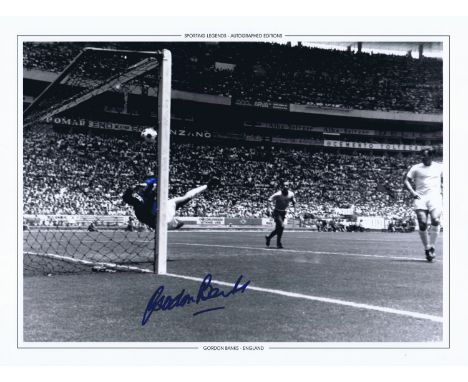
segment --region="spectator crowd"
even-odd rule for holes
[[[380,216],[388,218],[403,218],[411,215],[411,202],[403,188],[402,179],[409,167],[419,160],[414,156],[373,154],[369,152],[341,153],[319,149],[295,148],[280,146],[206,145],[173,142],[171,146],[170,187],[170,196],[181,195],[196,185],[203,184],[215,173],[222,182],[219,189],[201,194],[181,210],[179,214],[189,216],[266,217],[269,196],[278,190],[283,181],[288,181],[297,198],[296,216],[307,214],[326,217],[335,215],[336,208],[347,208],[352,206],[359,216]],[[114,137],[76,133],[58,133],[49,127],[35,128],[24,131],[23,148],[24,214],[33,214],[133,215],[131,209],[122,203],[121,195],[125,189],[139,182],[156,168],[156,152],[153,145],[143,141],[137,137]]]
[[[326,107],[392,111],[404,111],[420,113],[442,113],[442,60],[430,58],[415,59],[408,57],[380,54],[356,53],[297,46],[263,43],[81,43],[76,42],[46,43],[24,43],[24,68],[60,73],[85,46],[140,50],[170,49],[173,56],[173,89],[224,96],[247,103],[262,102],[288,104],[310,104]],[[89,58],[89,62],[79,62],[77,71],[79,77],[92,72],[94,77],[112,76],[112,65],[107,64],[109,56],[94,54]],[[216,63],[228,64],[223,66]]]

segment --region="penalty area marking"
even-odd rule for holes
[[[246,290],[251,290],[266,293],[301,299],[351,307],[355,308],[375,311],[409,317],[417,319],[422,319],[440,323],[443,323],[443,317],[410,311],[391,308],[343,300],[317,296],[307,295],[299,293],[290,292],[279,290],[266,288],[256,287],[249,284]],[[167,273],[166,276],[184,279],[193,281],[202,282],[202,278]],[[232,287],[235,284],[222,281],[211,280],[211,283],[214,284]]]
[[[261,251],[268,251],[298,253],[307,253],[321,255],[319,254],[342,256],[354,257],[377,258],[379,259],[404,260],[427,262],[426,260],[418,258],[412,257],[396,256],[374,255],[370,254],[348,253],[335,252],[321,251],[299,250],[287,249],[277,249],[273,247],[270,248],[256,247],[236,246],[232,245],[208,244],[190,243],[184,243],[176,242],[169,244],[176,245],[196,246],[211,247],[241,249]],[[435,262],[439,262],[436,259]]]

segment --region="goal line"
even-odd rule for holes
[[[50,259],[61,261],[71,264],[77,264],[87,266],[96,271],[114,270],[117,271],[126,271],[146,273],[153,273],[152,270],[147,269],[134,266],[123,265],[109,262],[98,262],[89,260],[73,258],[73,257],[66,256],[48,253],[44,253],[32,252],[28,251],[24,252],[24,256],[35,256]]]

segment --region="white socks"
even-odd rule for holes
[[[431,247],[435,247],[435,244],[440,231],[440,225],[434,226],[434,225],[430,227],[429,232],[429,243]]]
[[[206,188],[208,187],[205,185],[203,185],[189,191],[185,194],[185,197],[189,197],[191,198],[207,189]]]

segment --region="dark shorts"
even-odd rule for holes
[[[286,211],[280,211],[275,209],[273,212],[272,216],[276,223],[278,221],[282,223],[284,222],[286,215]]]
[[[152,228],[155,229],[156,225],[156,215],[152,214],[147,208],[138,207],[134,207],[134,209],[135,215],[140,222],[143,223]]]

